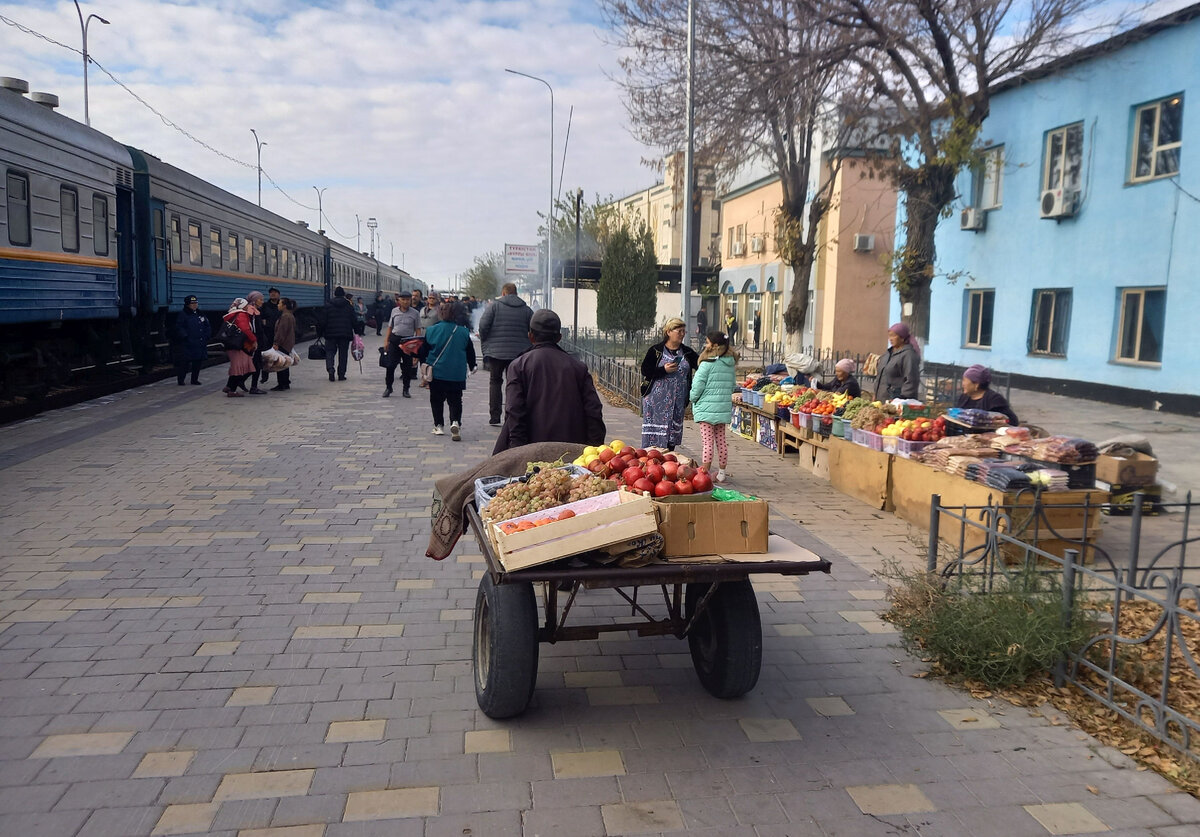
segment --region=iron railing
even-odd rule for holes
[[[1188,545],[1200,542],[1200,533],[1191,532],[1191,515],[1198,506],[1189,494],[1185,502],[1160,505],[1162,511],[1180,514],[1181,534],[1144,560],[1141,556],[1143,495],[1135,497],[1127,555],[1114,554],[1088,541],[1086,524],[1082,538],[1063,537],[1047,519],[1047,509],[1076,508],[1086,515],[1105,512],[1104,504],[1044,507],[1036,495],[1029,504],[950,508],[941,505],[939,495],[932,496],[927,570],[973,594],[988,594],[999,577],[1032,571],[1057,582],[1063,593],[1063,618],[1070,621],[1077,601],[1084,601],[1091,611],[1106,605],[1112,618],[1091,620],[1096,631],[1083,647],[1070,653],[1055,669],[1056,686],[1069,682],[1141,730],[1200,763],[1200,718],[1190,716],[1180,709],[1178,696],[1200,681],[1200,585],[1185,576],[1200,569],[1200,564],[1188,564]],[[1123,630],[1122,613],[1150,610],[1150,628]],[[1137,668],[1154,673],[1154,689],[1133,684],[1128,674]],[[1068,545],[1058,555],[1038,546],[1046,540]],[[950,541],[949,560],[941,560],[945,546],[938,541]],[[943,517],[959,532],[945,532]],[[1130,662],[1136,648],[1142,659]]]

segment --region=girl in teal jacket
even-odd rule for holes
[[[729,346],[729,339],[725,334],[715,331],[709,333],[692,384],[690,394],[694,419],[698,422],[702,438],[702,463],[706,470],[711,470],[714,444],[717,450],[719,467],[714,481],[723,482],[729,479],[726,472],[728,453],[725,429],[733,417],[731,396],[736,386],[736,356]]]

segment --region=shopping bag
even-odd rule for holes
[[[268,372],[277,372],[292,366],[291,356],[272,348],[262,351],[262,358],[264,369]]]
[[[308,348],[308,358],[311,360],[322,360],[326,358],[326,349],[323,338],[317,338]]]
[[[365,349],[364,342],[361,336],[355,334],[352,339],[351,348],[351,354],[354,360],[361,361],[365,353]]]

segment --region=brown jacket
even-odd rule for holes
[[[285,354],[290,354],[294,348],[296,340],[295,331],[295,318],[292,312],[285,310],[275,324],[274,335],[274,345]]]
[[[507,370],[505,396],[505,418],[493,454],[515,447],[537,442],[573,442],[585,445],[603,444],[606,430],[602,413],[602,405],[587,367],[580,361],[570,356],[555,343],[538,343],[511,362]]]

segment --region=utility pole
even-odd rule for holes
[[[375,217],[369,217],[367,221],[367,225],[370,235],[370,255],[373,259],[375,256],[375,232],[378,227],[378,223]]]
[[[261,207],[261,187],[262,177],[261,154],[261,148],[268,144],[264,141],[260,141],[254,128],[250,128],[251,132],[255,139],[257,148],[257,162],[258,184],[258,206]]]
[[[319,189],[316,186],[312,186],[318,195],[318,209],[319,215],[317,232],[320,234],[324,234],[323,225],[323,205],[322,201],[323,193],[328,187],[323,187]]]
[[[110,25],[109,21],[96,14],[89,14],[85,21],[81,11],[78,0],[74,0],[81,26],[82,36],[82,48],[84,79],[84,98],[85,124],[90,127],[89,93],[88,80],[88,66],[89,62],[88,51],[88,27],[92,19],[97,19],[101,24]]]
[[[681,273],[681,315],[688,333],[690,333],[690,309],[691,277],[693,265],[692,240],[694,236],[693,226],[694,196],[695,187],[694,164],[695,109],[694,102],[695,28],[695,0],[688,0],[687,69],[686,98],[686,141],[683,209]]]
[[[361,217],[356,213],[356,226],[357,230],[356,235],[356,252],[361,253]]]
[[[582,188],[578,188],[575,197],[575,243],[574,276],[573,322],[572,335],[572,341],[578,345],[578,319],[579,297],[579,276],[580,244],[580,212],[583,193]]]

